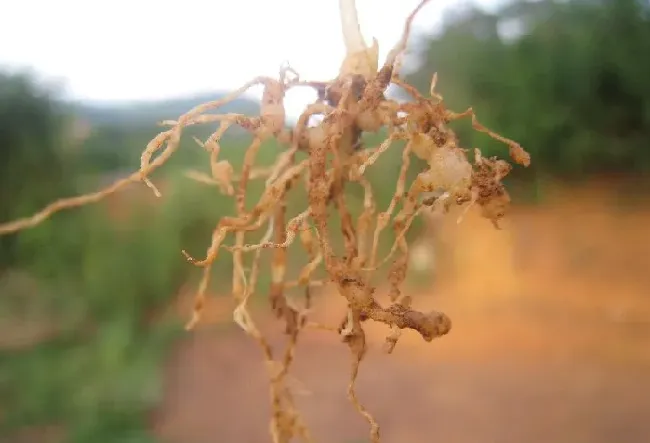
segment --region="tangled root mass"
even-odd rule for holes
[[[392,352],[404,328],[417,331],[426,342],[449,333],[452,321],[442,312],[419,312],[412,307],[412,299],[400,291],[407,274],[408,245],[405,236],[414,219],[425,210],[446,213],[452,205],[478,206],[483,216],[496,224],[504,216],[510,200],[502,181],[512,168],[508,162],[494,158],[486,158],[476,149],[471,164],[448,123],[470,117],[474,128],[507,145],[513,161],[527,167],[531,158],[520,145],[481,126],[471,108],[459,114],[448,110],[435,88],[437,77],[433,75],[429,96],[424,96],[399,78],[399,68],[413,18],[427,1],[423,0],[407,20],[402,38],[379,68],[376,45],[348,53],[337,78],[330,81],[303,81],[290,67],[281,68],[278,78],[257,77],[226,97],[196,107],[174,121],[161,122],[169,128],[151,140],[142,154],[140,170],[99,192],[57,201],[31,217],[0,225],[0,235],[35,226],[59,210],[96,202],[134,182],[144,182],[157,195],[161,194],[148,177],[177,150],[183,129],[196,124],[218,124],[216,131],[204,141],[195,141],[209,153],[211,176],[192,173],[190,177],[215,186],[235,200],[236,215],[218,220],[204,258],[195,258],[183,251],[188,261],[203,270],[188,328],[192,328],[200,319],[212,265],[224,251],[231,254],[233,266],[232,293],[237,305],[233,314],[235,322],[260,344],[269,372],[272,413],[269,429],[274,443],[285,443],[297,437],[309,441],[313,439],[296,409],[286,381],[300,332],[315,324],[309,321],[310,292],[315,284],[331,284],[347,303],[347,312],[335,330],[351,350],[352,364],[348,398],[370,425],[371,441],[379,442],[379,425],[356,397],[355,382],[367,346],[363,323],[370,321],[386,324],[391,328],[384,350]],[[277,318],[284,322],[289,344],[278,357],[247,311],[247,301],[256,288],[262,251],[272,249],[270,305]],[[364,174],[393,143],[405,141],[400,172],[390,204],[383,212],[377,213],[371,185]],[[221,138],[231,126],[239,126],[254,136],[235,185],[233,166],[226,160],[219,160]],[[309,86],[316,90],[319,98],[305,109],[293,130],[285,127],[284,93],[295,86]],[[253,85],[264,85],[260,116],[209,113],[241,95]],[[264,143],[273,138],[286,147],[271,168],[255,169],[256,156]],[[376,298],[376,288],[369,283],[376,269],[392,258],[388,273],[389,304],[383,307]],[[295,280],[287,279],[287,250],[298,239],[308,258]],[[294,217],[287,218],[287,199],[302,180],[307,182],[308,197],[306,207]],[[353,182],[364,189],[363,213],[354,222],[345,200],[346,188]],[[335,254],[327,214],[331,206],[339,214],[345,254]],[[377,258],[380,233],[391,224],[396,236],[388,257],[379,262]],[[245,206],[248,182],[264,177],[266,188],[252,209]],[[360,142],[363,133],[374,133],[387,130],[387,138],[379,146],[366,148]],[[401,104],[386,97],[384,92],[393,83],[409,93],[411,100]],[[408,184],[406,175],[412,156],[423,160],[428,167]],[[298,287],[305,289],[304,302],[299,306],[284,295],[287,289]],[[264,232],[261,243],[247,245],[245,237],[254,231]],[[312,277],[318,269],[324,269],[327,281],[317,281]],[[323,117],[315,127],[306,124],[314,114]],[[243,256],[252,252],[252,265],[245,270]],[[307,160],[296,161],[298,152],[307,153]],[[232,245],[223,244],[229,236],[235,237]]]

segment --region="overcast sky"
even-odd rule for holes
[[[18,68],[30,67],[48,78],[61,80],[69,98],[100,100],[123,100],[173,97],[194,92],[237,87],[257,74],[275,75],[283,61],[287,61],[306,79],[328,79],[336,75],[344,50],[339,25],[337,0],[55,0],[0,0],[2,4],[0,22],[0,65]],[[368,42],[374,37],[378,38],[382,59],[400,36],[404,19],[419,0],[357,0],[362,31]],[[435,29],[445,8],[460,4],[459,0],[434,0],[421,11],[414,25],[416,33]],[[480,5],[492,5],[495,0],[477,0]]]

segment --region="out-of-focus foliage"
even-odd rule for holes
[[[139,164],[141,151],[133,147],[144,147],[162,129],[158,124],[162,120],[174,119],[201,103],[224,96],[223,91],[212,94],[198,94],[194,96],[163,100],[124,102],[109,104],[78,103],[71,106],[70,110],[76,117],[82,127],[86,127],[88,131],[84,138],[80,148],[79,159],[86,173],[113,172],[126,165],[131,169]],[[201,162],[197,155],[199,151],[189,135],[195,135],[203,140],[211,133],[204,128],[191,128],[183,143],[183,147],[174,157],[174,163],[188,165]],[[259,112],[259,104],[250,99],[241,97],[225,105],[224,112],[254,114]],[[236,134],[237,128],[233,128]]]
[[[448,16],[443,31],[426,42],[422,67],[409,78],[422,90],[428,90],[431,72],[439,72],[438,90],[450,105],[458,109],[473,106],[483,123],[495,130],[520,142],[532,154],[534,171],[565,177],[588,173],[617,172],[644,172],[650,169],[650,61],[646,55],[650,53],[650,2],[639,0],[542,0],[533,2],[515,1],[490,14],[472,7]],[[503,147],[463,127],[459,131],[467,147],[484,146],[497,150]]]
[[[186,180],[174,169],[159,179],[169,185],[164,199],[157,199],[142,185],[101,205],[59,214],[39,226],[12,236],[2,236],[0,246],[0,440],[15,441],[26,433],[45,429],[66,441],[149,441],[146,418],[160,398],[159,372],[171,338],[178,336],[179,324],[164,313],[173,310],[182,285],[197,275],[180,253],[181,248],[201,252],[216,220],[230,210],[216,190]],[[0,216],[3,221],[27,215],[53,200],[78,193],[81,188],[99,188],[122,171],[137,168],[132,151],[140,150],[147,140],[138,141],[148,129],[123,130],[123,140],[105,127],[92,128],[101,138],[78,140],[73,137],[73,117],[51,91],[43,90],[28,76],[3,74],[0,78]],[[111,153],[109,163],[91,155],[102,148]],[[189,143],[190,156],[208,155]]]
[[[92,208],[77,215],[72,223],[75,229],[59,233],[52,246],[22,267],[36,283],[27,288],[26,282],[11,285],[18,275],[13,271],[3,275],[1,325],[14,340],[6,340],[0,352],[0,404],[5,412],[0,423],[0,434],[6,431],[10,435],[18,429],[55,423],[63,428],[70,441],[101,441],[106,438],[138,441],[146,435],[146,416],[157,403],[161,393],[158,375],[169,341],[178,325],[162,315],[174,307],[174,299],[192,271],[180,253],[181,247],[198,247],[210,231],[209,220],[219,216],[219,207],[206,204],[210,199],[208,193],[185,188],[161,206],[145,205],[141,209],[123,208],[126,214],[115,214],[103,207]],[[34,243],[47,244],[36,229],[26,233]],[[177,212],[183,202],[192,201],[191,210],[184,213]]]
[[[140,101],[129,101],[106,103],[78,103],[73,106],[74,112],[88,120],[92,125],[103,126],[116,126],[126,128],[140,128],[154,125],[159,121],[167,119],[173,119],[186,112],[197,105],[226,96],[227,92],[217,92],[210,93],[202,93],[189,96],[162,100]],[[259,113],[259,105],[256,101],[246,98],[240,97],[221,107],[224,112],[250,114]]]
[[[57,109],[53,91],[37,85],[30,76],[0,73],[0,219],[7,220],[35,211],[59,195],[71,193],[73,188],[69,175],[69,156],[64,152],[66,117]],[[16,237],[0,237],[0,270],[17,258]]]

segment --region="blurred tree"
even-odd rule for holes
[[[534,157],[533,172],[570,177],[587,173],[646,172],[650,167],[650,59],[644,55],[650,53],[650,3],[646,0],[513,1],[491,14],[472,7],[448,16],[442,31],[428,40],[420,68],[409,78],[423,91],[428,91],[431,71],[440,74],[439,88],[451,108],[457,110],[473,105],[482,123],[524,145]],[[490,154],[504,154],[505,148],[470,130],[468,124],[458,129],[466,147],[484,146]]]
[[[55,98],[54,91],[39,85],[31,76],[24,74],[12,74],[0,72],[0,220],[5,221],[26,215],[40,208],[54,199],[71,193],[74,188],[67,172],[72,165],[66,165],[62,148],[65,142],[67,117]],[[0,272],[17,259],[17,236],[1,236],[0,241]]]

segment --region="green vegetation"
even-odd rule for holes
[[[520,177],[579,179],[591,174],[643,174],[650,170],[650,76],[650,60],[640,55],[650,53],[650,3],[639,0],[542,0],[533,2],[515,1],[492,13],[470,8],[449,16],[441,33],[424,44],[422,67],[408,79],[422,90],[428,90],[431,72],[439,72],[438,89],[452,108],[461,110],[471,105],[483,123],[492,129],[518,141],[530,152],[535,161]],[[467,146],[485,146],[502,156],[504,147],[471,130],[469,123],[457,130]]]
[[[15,236],[0,237],[0,435],[11,440],[27,430],[50,426],[63,429],[64,441],[150,441],[143,419],[160,398],[160,367],[167,348],[180,331],[179,322],[164,315],[182,285],[195,275],[180,253],[181,247],[202,252],[215,220],[227,211],[215,190],[179,178],[175,169],[164,180],[175,182],[161,201],[144,191],[136,194],[137,205],[119,197],[104,205],[59,214],[49,222]],[[2,195],[0,214],[5,221],[34,211],[54,199],[95,187],[134,164],[136,154],[157,130],[153,125],[130,128],[118,125],[95,127],[87,139],[75,142],[70,132],[72,117],[50,91],[43,91],[26,75],[4,75],[0,76],[0,191]],[[184,163],[204,152],[193,146]],[[183,154],[176,163],[183,166]]]
[[[206,164],[205,153],[187,135],[179,152],[154,180],[163,184],[164,199],[157,199],[143,186],[96,206],[58,214],[46,223],[15,236],[0,236],[0,440],[8,441],[26,429],[54,425],[63,429],[63,442],[113,441],[152,442],[144,418],[160,398],[160,368],[171,342],[182,333],[178,320],[163,315],[186,282],[198,278],[198,272],[183,259],[181,248],[201,257],[217,219],[233,210],[217,189],[184,178],[183,169]],[[408,80],[427,91],[432,71],[439,72],[438,88],[452,108],[459,111],[472,104],[484,125],[520,142],[533,156],[532,170],[518,178],[545,177],[579,178],[587,174],[644,173],[650,169],[650,60],[641,55],[650,53],[650,16],[647,2],[629,0],[552,2],[545,0],[532,3],[516,2],[491,15],[472,8],[448,19],[441,34],[426,41],[422,67]],[[54,92],[37,86],[28,76],[0,74],[0,222],[29,214],[53,199],[93,189],[136,168],[142,148],[159,129],[154,123],[162,118],[173,118],[205,98],[197,97],[168,104],[125,106],[118,109],[63,105]],[[386,177],[397,177],[399,148],[392,148],[370,172],[384,208],[394,187]],[[247,138],[236,134],[225,140],[223,153],[238,170]],[[495,153],[503,147],[470,130],[469,124],[458,128],[464,146],[489,146]],[[86,138],[74,138],[71,123],[80,117],[91,126]],[[262,161],[270,162],[279,149],[273,145],[261,150]],[[243,100],[232,111],[254,112],[258,105]],[[362,196],[360,189],[349,198],[359,212]],[[227,262],[217,262],[215,273],[230,273]],[[259,179],[255,184],[258,195],[264,184]],[[411,174],[423,166],[414,161]],[[505,37],[515,28],[521,35]],[[228,291],[215,286],[214,292]]]

